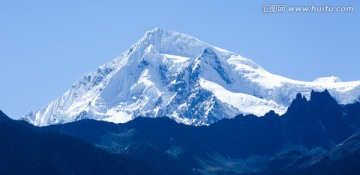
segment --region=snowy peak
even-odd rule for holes
[[[161,53],[166,53],[172,55],[176,55],[185,57],[189,57],[193,58],[199,56],[204,49],[209,46],[209,45],[204,42],[203,42],[196,38],[188,35],[173,31],[160,28],[156,28],[156,29],[146,32],[146,33],[143,38],[139,41],[139,45],[147,46],[151,44],[152,45]]]
[[[215,52],[211,49],[210,48],[206,48],[206,50],[205,48],[201,56],[199,57],[206,58],[213,58],[218,59],[218,57]]]
[[[336,76],[331,76],[329,77],[321,77],[317,78],[312,82],[325,83],[335,83],[342,82],[340,78]]]
[[[280,76],[272,74],[251,60],[223,49],[212,46],[194,37],[174,31],[157,28],[148,32],[128,50],[113,60],[99,67],[98,71],[87,74],[74,83],[72,87],[60,97],[54,100],[42,109],[30,112],[21,118],[39,126],[66,123],[86,118],[121,123],[131,120],[138,116],[153,117],[160,117],[167,116],[179,122],[192,125],[209,125],[223,118],[231,118],[238,114],[251,114],[262,116],[272,110],[279,114],[284,114],[292,100],[300,93],[308,98],[312,90],[321,91],[328,89],[330,94],[340,103],[345,104],[359,100],[360,94],[360,81],[352,82],[342,82],[336,77],[318,79],[314,82],[306,82],[293,80]]]
[[[206,48],[203,52],[201,56],[197,58],[198,59],[194,62],[199,65],[196,66],[202,66],[205,70],[204,69],[205,74],[209,74],[211,70],[208,69],[216,70],[214,71],[217,72],[209,75],[213,76],[215,75],[220,77],[226,84],[230,84],[232,83],[232,79],[229,77],[229,73],[225,71],[225,67],[224,69],[225,64],[223,60],[221,60],[217,54],[210,48]],[[208,77],[208,79],[212,79],[215,77]],[[207,77],[206,75],[203,76]]]

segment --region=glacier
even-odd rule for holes
[[[271,110],[279,114],[283,114],[298,92],[309,98],[311,90],[320,91],[327,89],[334,98],[342,105],[359,101],[360,93],[360,81],[343,82],[337,77],[321,77],[312,82],[298,81],[270,73],[253,61],[238,54],[208,44],[194,37],[174,31],[157,28],[148,32],[129,49],[113,60],[99,67],[97,71],[85,75],[73,84],[71,88],[60,97],[54,100],[40,110],[32,111],[19,118],[37,126],[43,126],[66,123],[84,119],[91,119],[107,121],[117,123],[123,123],[140,116],[147,117],[169,117],[178,122],[190,125],[208,125],[224,118],[232,118],[238,114],[251,114],[262,116]]]

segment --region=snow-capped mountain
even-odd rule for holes
[[[146,33],[144,37],[119,56],[112,61],[99,67],[97,71],[86,75],[79,80],[61,97],[53,101],[42,109],[28,113],[22,119],[39,126],[65,123],[87,118],[118,123],[126,122],[138,116],[155,117],[167,116],[179,122],[194,125],[207,125],[224,118],[231,118],[238,114],[254,114],[260,117],[271,110],[279,114],[283,114],[298,92],[308,97],[312,89],[320,91],[327,88],[339,103],[346,104],[359,100],[360,94],[360,81],[352,82],[342,82],[336,77],[319,78],[312,82],[297,81],[276,75],[270,73],[254,62],[237,54],[212,46],[191,36],[173,31],[157,28]]]

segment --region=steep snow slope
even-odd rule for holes
[[[259,65],[252,61],[239,55],[210,45],[191,36],[173,31],[158,28],[146,33],[144,37],[136,43],[128,50],[112,61],[99,67],[97,71],[84,76],[79,80],[61,97],[53,101],[45,107],[37,111],[33,111],[22,117],[22,119],[40,126],[70,122],[86,118],[120,123],[128,121],[138,116],[158,117],[167,116],[174,119],[178,122],[194,125],[203,125],[210,124],[224,118],[230,118],[241,113],[262,116],[271,109],[280,114],[284,113],[293,98],[299,92],[308,97],[311,90],[321,90],[328,89],[333,96],[341,103],[351,103],[359,99],[360,93],[360,81],[352,82],[341,82],[337,77],[320,78],[312,82],[297,81],[269,73]]]

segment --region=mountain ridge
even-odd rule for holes
[[[0,111],[0,138],[1,142],[0,147],[0,174],[14,175],[25,174],[36,174],[40,175],[45,174],[61,175],[68,174],[78,175],[82,174],[97,175],[105,175],[126,174],[130,175],[149,174],[158,174],[160,173],[141,161],[128,156],[112,154],[104,150],[95,147],[84,141],[68,135],[62,134],[58,132],[50,132],[43,128],[36,127],[24,121],[18,121],[10,119],[7,115]]]
[[[160,167],[169,174],[174,174],[171,170],[179,166],[203,174],[318,174],[325,171],[329,174],[337,174],[328,170],[337,169],[344,174],[357,174],[359,170],[357,164],[360,141],[357,131],[360,127],[359,117],[360,113],[360,103],[345,105],[339,105],[327,91],[321,92],[311,91],[311,99],[307,100],[304,96],[298,94],[286,113],[280,116],[272,111],[261,117],[250,115],[239,115],[231,119],[223,119],[209,126],[193,126],[175,122],[167,117],[150,118],[146,117],[140,117],[123,124],[115,124],[92,120],[84,120],[66,124],[49,126],[44,128],[71,135],[82,139],[96,146],[112,152],[134,156],[156,167]],[[337,165],[336,162],[342,162],[342,165]],[[341,158],[350,158],[345,161]],[[154,157],[158,158],[154,163]]]
[[[312,82],[305,82],[293,80],[269,73],[263,68],[251,60],[234,53],[212,46],[194,37],[174,31],[157,28],[148,32],[136,43],[114,60],[99,67],[97,71],[84,76],[71,87],[63,96],[56,99],[40,110],[33,111],[20,118],[38,126],[43,126],[71,122],[86,118],[122,123],[140,116],[150,117],[167,116],[179,122],[192,125],[209,125],[223,118],[232,118],[238,114],[252,114],[260,116],[271,110],[282,115],[297,93],[301,93],[309,98],[311,90],[320,91],[326,89],[342,104],[352,103],[358,100],[360,96],[360,81],[349,82],[331,81],[325,78]]]

